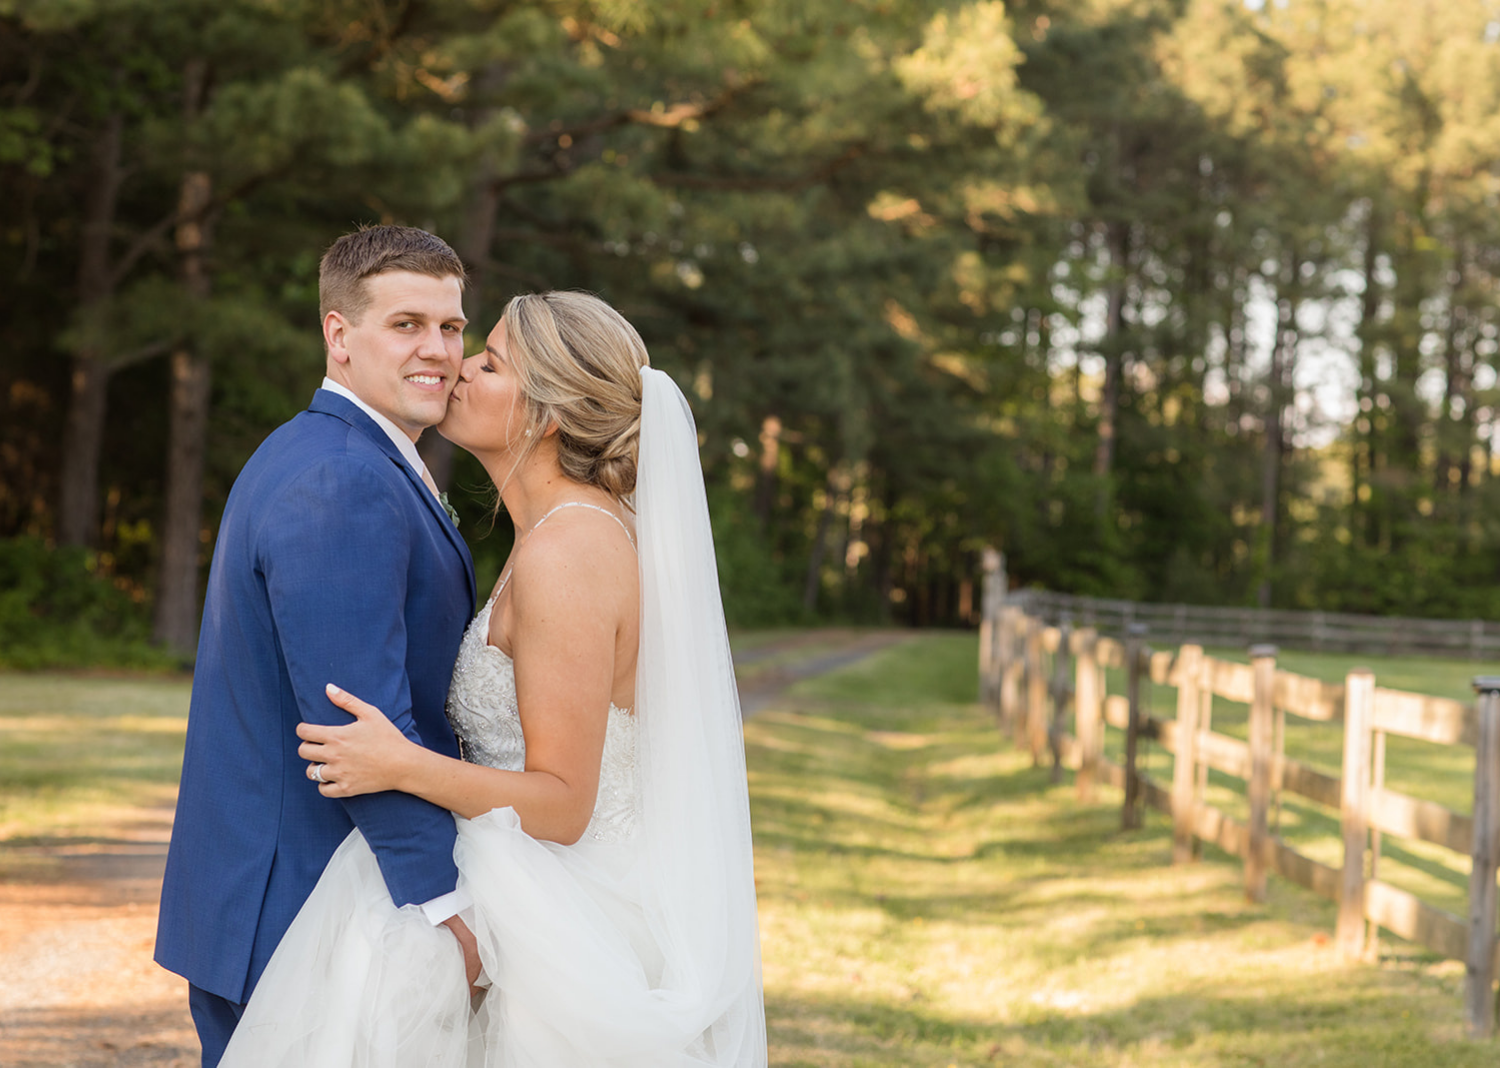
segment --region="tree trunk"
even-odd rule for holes
[[[755,498],[755,514],[763,532],[768,527],[776,496],[779,464],[780,440],[783,427],[778,416],[769,415],[764,418],[759,438],[761,453]]]
[[[80,351],[72,358],[71,385],[60,476],[61,483],[56,532],[57,541],[62,545],[91,547],[98,543],[99,464],[105,422],[109,369],[91,354]]]
[[[185,346],[171,355],[171,391],[170,440],[167,471],[166,517],[163,527],[161,564],[156,599],[154,636],[157,642],[189,657],[196,646],[199,608],[197,585],[201,539],[202,494],[211,388],[210,363]]]
[[[1248,282],[1246,268],[1237,265],[1233,271],[1233,280],[1228,300],[1224,362],[1224,369],[1226,393],[1225,416],[1226,423],[1234,427],[1236,433],[1241,431],[1244,412],[1244,372],[1247,342],[1246,335],[1247,326]]]
[[[154,637],[158,643],[188,657],[196,647],[199,614],[198,577],[204,477],[211,388],[211,364],[191,341],[172,353],[166,500],[155,608]],[[179,199],[179,221],[175,236],[184,291],[194,301],[206,300],[212,287],[205,256],[211,240],[209,213],[213,182],[210,173],[194,170],[183,175]],[[201,110],[208,72],[205,61],[190,60],[185,77],[185,121],[192,122]]]
[[[1463,305],[1466,258],[1464,246],[1461,241],[1455,250],[1451,272],[1456,281],[1449,287],[1447,317],[1444,335],[1444,362],[1445,382],[1443,406],[1438,422],[1438,453],[1434,479],[1435,492],[1440,496],[1464,497],[1467,493],[1473,444],[1472,349],[1467,323],[1469,310]]]
[[[821,510],[805,577],[803,596],[803,608],[810,613],[816,611],[823,563],[826,555],[829,532],[842,490],[842,480],[840,476],[840,464],[830,467],[825,483],[825,503]]]
[[[1360,317],[1356,332],[1360,347],[1359,412],[1356,416],[1356,442],[1352,462],[1351,535],[1368,546],[1379,544],[1380,534],[1373,508],[1361,501],[1361,488],[1372,483],[1378,464],[1378,443],[1376,398],[1377,388],[1376,373],[1377,321],[1382,295],[1375,276],[1378,262],[1380,214],[1376,204],[1372,199],[1366,224],[1366,237],[1362,260],[1363,290],[1361,297]]]
[[[1127,223],[1114,222],[1107,225],[1106,234],[1111,266],[1111,278],[1108,289],[1106,332],[1101,349],[1106,362],[1103,387],[1101,392],[1097,442],[1092,474],[1099,480],[1096,502],[1096,515],[1102,519],[1107,511],[1110,498],[1109,481],[1113,465],[1117,432],[1117,416],[1125,346],[1123,328],[1129,234]]]
[[[56,538],[60,544],[71,546],[96,546],[98,539],[99,490],[98,475],[107,407],[107,391],[111,369],[103,354],[93,347],[77,350],[72,360],[70,396],[62,454]],[[86,314],[113,295],[108,252],[121,179],[120,162],[124,121],[123,114],[110,115],[94,147],[89,190],[85,202],[85,215],[80,232],[80,256],[77,283],[77,299],[80,313]]]
[[[1277,558],[1279,514],[1280,478],[1285,452],[1285,415],[1299,340],[1297,319],[1301,298],[1301,261],[1294,251],[1289,258],[1288,268],[1277,301],[1277,321],[1267,382],[1267,410],[1262,460],[1261,511],[1261,576],[1257,592],[1257,601],[1261,608],[1269,608],[1272,600],[1272,578]]]

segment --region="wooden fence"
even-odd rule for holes
[[[1500,623],[1479,620],[1456,620],[1377,616],[1315,611],[1291,611],[1147,603],[1076,596],[1026,588],[1011,595],[1012,602],[1054,625],[1067,618],[1076,625],[1092,627],[1106,635],[1122,639],[1133,625],[1146,624],[1153,640],[1163,644],[1195,643],[1199,645],[1242,648],[1255,643],[1272,643],[1304,651],[1359,652],[1392,656],[1443,656],[1475,660],[1500,659]]]
[[[1204,840],[1243,860],[1245,890],[1250,900],[1263,901],[1270,871],[1338,903],[1337,948],[1346,959],[1367,956],[1381,927],[1466,966],[1466,1017],[1472,1035],[1490,1035],[1494,1026],[1497,961],[1497,832],[1500,828],[1500,677],[1475,679],[1478,705],[1380,688],[1369,671],[1354,671],[1339,685],[1276,670],[1274,646],[1255,646],[1249,665],[1214,659],[1195,643],[1167,651],[1150,648],[1139,629],[1118,641],[1087,627],[1053,626],[1005,600],[1002,584],[987,581],[981,648],[981,694],[1003,725],[1039,764],[1050,763],[1054,782],[1071,768],[1080,800],[1092,800],[1101,781],[1124,791],[1122,826],[1139,827],[1146,804],[1172,819],[1174,864],[1191,860]],[[1391,735],[1476,748],[1472,816],[1385,787],[1385,739]],[[1438,844],[1470,858],[1469,916],[1457,917],[1378,877],[1383,834]],[[1288,793],[1337,813],[1342,833],[1342,864],[1334,867],[1300,853],[1277,833],[1270,816]],[[1336,776],[1284,755],[1286,716],[1343,724],[1342,774]],[[1245,782],[1249,819],[1235,819],[1205,799],[1209,768]],[[1248,742],[1211,729],[1215,697],[1248,706]],[[1138,750],[1148,740],[1173,755],[1172,780],[1158,783],[1139,767]],[[1142,685],[1147,682],[1176,688],[1175,718],[1154,717],[1142,703]],[[1117,762],[1105,756],[1105,727],[1124,731],[1123,758]],[[1106,692],[1107,668],[1124,673],[1124,693]]]

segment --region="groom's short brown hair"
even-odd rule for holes
[[[359,322],[371,300],[366,280],[371,276],[390,271],[407,271],[436,278],[456,277],[462,286],[466,280],[465,268],[459,257],[447,243],[431,233],[414,227],[380,225],[365,227],[342,236],[331,245],[321,259],[319,278],[320,320],[337,310],[352,322]]]

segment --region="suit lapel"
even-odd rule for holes
[[[429,489],[384,431],[359,407],[343,397],[324,389],[318,389],[308,410],[334,416],[344,421],[367,437],[394,463],[423,502],[432,520],[439,525],[464,565],[471,605],[469,615],[473,614],[476,606],[475,579],[471,555],[466,543],[438,499]]]
[[[451,544],[459,554],[464,566],[471,597],[470,616],[475,610],[474,598],[475,580],[471,555],[466,543],[458,531],[457,527],[440,502],[405,459],[392,446],[395,461],[424,502],[430,515],[441,528]]]

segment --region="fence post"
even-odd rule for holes
[[[1010,730],[1018,713],[1020,702],[1020,682],[1025,669],[1024,657],[1019,647],[1024,618],[1022,608],[1007,605],[1001,608],[999,627],[1002,664],[999,683],[999,713],[1002,730]]]
[[[1196,810],[1195,797],[1200,698],[1199,691],[1203,650],[1201,646],[1189,644],[1181,647],[1177,662],[1178,684],[1176,736],[1176,752],[1174,758],[1172,798],[1173,833],[1173,863],[1178,864],[1192,861]]]
[[[1494,1027],[1494,997],[1493,993],[1497,894],[1497,832],[1500,828],[1500,676],[1481,676],[1472,681],[1478,696],[1478,731],[1474,791],[1472,861],[1469,894],[1469,921],[1466,960],[1465,1006],[1468,1029],[1472,1037],[1489,1037]]]
[[[1094,799],[1102,736],[1102,709],[1096,653],[1097,645],[1097,632],[1092,628],[1084,628],[1077,634],[1077,643],[1075,697],[1075,722],[1080,754],[1080,764],[1076,779],[1077,798],[1084,803],[1092,803]]]
[[[1248,899],[1257,903],[1265,901],[1267,873],[1266,861],[1269,848],[1268,818],[1270,805],[1274,726],[1273,697],[1276,649],[1274,645],[1256,645],[1249,650],[1255,679],[1249,721],[1249,741],[1251,773],[1247,788],[1249,807],[1248,841],[1245,857],[1245,891]]]
[[[1346,676],[1340,813],[1344,855],[1338,903],[1336,941],[1340,958],[1354,962],[1362,956],[1365,938],[1365,861],[1371,776],[1374,676],[1367,669],[1356,669]]]
[[[1047,738],[1052,760],[1051,782],[1055,784],[1061,782],[1063,767],[1062,740],[1066,711],[1072,694],[1068,668],[1072,630],[1071,622],[1065,613],[1059,629],[1059,642],[1053,665],[1053,678],[1050,686],[1051,704],[1051,715],[1047,733]]]
[[[1030,748],[1034,767],[1040,767],[1046,740],[1046,706],[1048,681],[1042,667],[1044,620],[1031,616],[1029,623],[1026,654],[1027,658],[1025,715],[1017,725],[1022,738],[1017,740]]]
[[[1137,829],[1142,823],[1139,773],[1137,766],[1138,741],[1141,721],[1140,688],[1142,661],[1145,651],[1144,638],[1148,629],[1144,624],[1132,623],[1128,625],[1126,646],[1128,715],[1124,758],[1125,799],[1122,814],[1122,829]]]
[[[999,692],[998,680],[1003,668],[1003,656],[999,630],[1001,603],[1000,586],[996,578],[1002,566],[1003,555],[995,548],[986,546],[982,554],[982,574],[981,617],[979,639],[979,671],[981,703],[997,711]]]

